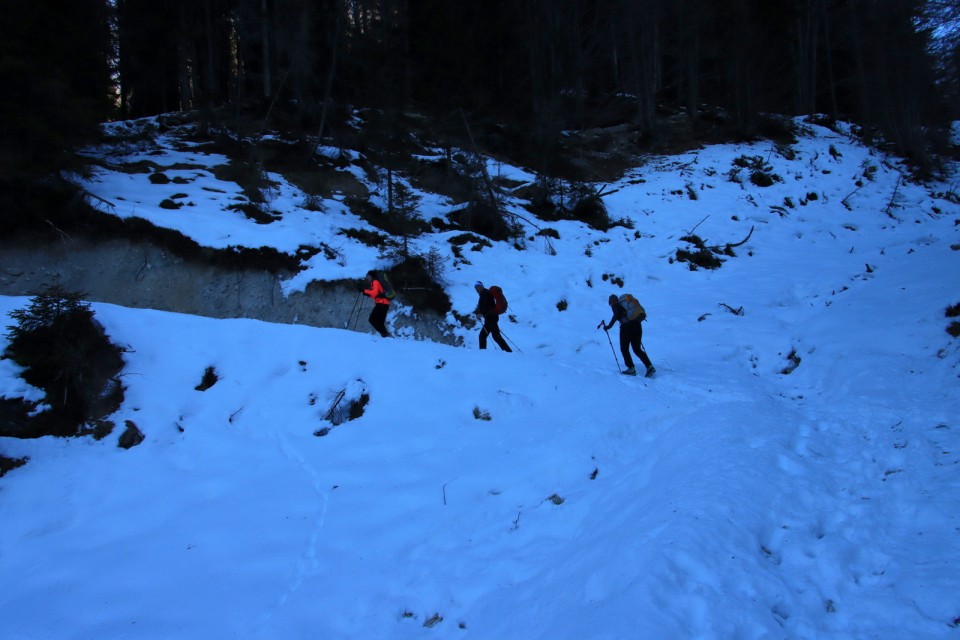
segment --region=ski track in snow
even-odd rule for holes
[[[329,489],[323,486],[320,478],[313,468],[290,442],[279,431],[271,433],[282,456],[309,477],[311,484],[319,499],[321,506],[320,511],[310,533],[309,538],[293,572],[294,574],[283,592],[278,596],[276,604],[269,610],[262,614],[258,624],[262,632],[266,629],[276,611],[284,606],[292,595],[297,592],[304,580],[318,570],[318,544],[323,531],[329,504]]]

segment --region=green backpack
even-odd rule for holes
[[[377,274],[379,275],[379,280],[384,290],[383,296],[390,300],[394,300],[396,296],[396,292],[389,277],[385,271],[381,271]]]

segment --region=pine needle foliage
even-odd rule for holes
[[[80,434],[84,425],[108,414],[118,405],[122,390],[117,377],[123,366],[120,348],[112,343],[81,293],[70,292],[58,287],[51,287],[47,291],[32,298],[27,307],[10,313],[16,324],[7,328],[9,344],[4,354],[25,368],[22,376],[26,382],[44,391],[48,410],[37,415],[26,436],[53,435],[64,436]]]

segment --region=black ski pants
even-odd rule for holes
[[[512,352],[512,350],[503,338],[500,332],[498,323],[499,317],[495,312],[484,316],[484,324],[479,336],[479,349],[486,349],[487,339],[488,335],[491,336],[498,346],[505,352]]]
[[[386,329],[385,324],[387,313],[389,308],[389,304],[384,304],[376,303],[369,317],[369,323],[375,330],[379,332],[382,337],[389,337],[389,334]]]
[[[630,352],[631,348],[647,368],[653,367],[651,361],[642,346],[642,326],[639,320],[633,321],[621,322],[620,331],[620,346],[625,365],[629,369],[634,367],[634,363]]]

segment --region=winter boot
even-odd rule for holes
[[[654,376],[656,372],[656,369],[652,366],[651,366],[647,368],[646,372],[645,377],[650,378]]]
[[[631,367],[622,372],[625,375],[635,376],[636,375],[636,371],[634,367]]]

